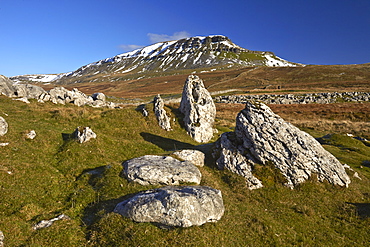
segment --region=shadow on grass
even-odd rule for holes
[[[182,142],[172,139],[163,137],[149,133],[145,132],[141,132],[140,134],[143,138],[146,141],[154,144],[166,151],[172,151],[184,149],[196,149],[196,146],[188,143]]]
[[[88,227],[97,222],[105,215],[109,213],[113,212],[117,204],[137,194],[138,193],[133,193],[121,197],[116,199],[113,199],[105,201],[96,202],[92,204],[85,208],[84,215],[82,219],[83,223]]]
[[[349,203],[347,204],[353,205],[355,206],[359,217],[364,218],[369,218],[370,216],[370,203]]]
[[[214,168],[215,166],[215,161],[213,157],[212,156],[212,151],[214,144],[215,143],[210,143],[199,145],[195,145],[188,143],[182,142],[172,139],[163,137],[149,133],[145,132],[141,132],[140,134],[143,138],[145,140],[156,145],[162,149],[166,151],[174,151],[186,149],[198,150],[204,153],[205,155],[205,164],[210,167]]]

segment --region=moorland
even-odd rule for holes
[[[130,101],[117,109],[78,107],[70,104],[58,105],[48,102],[42,104],[34,100],[27,104],[0,95],[0,114],[9,124],[9,132],[0,138],[0,142],[9,142],[8,146],[0,148],[0,230],[5,234],[5,246],[367,246],[370,240],[368,227],[370,222],[370,141],[356,139],[351,136],[370,139],[370,102],[341,102],[332,104],[282,105],[269,105],[275,113],[321,141],[323,147],[333,154],[341,163],[349,165],[354,171],[347,171],[352,181],[348,188],[337,187],[324,182],[320,183],[313,177],[293,190],[283,186],[275,170],[270,167],[260,167],[255,172],[257,177],[261,179],[265,187],[251,191],[246,188],[242,178],[226,170],[218,170],[210,154],[213,144],[221,133],[234,130],[236,114],[245,107],[241,104],[216,104],[217,112],[215,126],[218,132],[208,144],[200,146],[188,136],[182,126],[178,103],[166,103],[166,110],[174,119],[172,132],[160,128],[153,113],[146,117],[136,110],[138,104],[147,104],[147,109],[152,109],[152,104],[148,103],[157,93],[166,98],[180,97],[183,84],[190,71],[183,71],[176,75],[166,75],[138,80],[64,85],[67,89],[75,87],[87,94],[103,91],[111,101]],[[144,186],[128,182],[121,174],[123,161],[148,154],[170,155],[174,149],[195,148],[201,149],[207,154],[206,165],[200,169],[203,176],[201,184],[221,190],[225,206],[225,214],[219,222],[185,228],[161,229],[150,223],[136,223],[113,212],[115,205],[127,196],[156,186]],[[370,64],[358,65],[309,66],[293,68],[276,68],[258,67],[198,73],[210,92],[230,93],[225,90],[235,89],[232,94],[262,94],[277,93],[370,91]],[[72,133],[77,126],[89,126],[97,134],[97,138],[82,144],[62,137]],[[70,220],[57,221],[50,227],[34,231],[32,226],[44,219],[51,219],[61,214],[69,215]],[[34,140],[27,140],[24,135],[33,129],[38,134]],[[56,85],[42,85],[46,90]]]

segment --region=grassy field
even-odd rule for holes
[[[335,187],[329,184],[316,182],[314,177],[294,190],[282,186],[276,171],[268,167],[259,166],[255,174],[264,182],[265,188],[253,191],[246,190],[242,178],[227,171],[218,171],[208,153],[217,136],[207,145],[199,147],[180,126],[181,115],[177,111],[178,104],[170,105],[167,109],[176,120],[173,124],[173,131],[167,132],[159,128],[153,112],[146,118],[131,105],[121,109],[101,109],[68,105],[41,104],[34,101],[28,104],[0,96],[0,114],[9,124],[9,132],[0,138],[0,142],[10,142],[8,146],[0,148],[0,230],[5,234],[5,246],[367,246],[370,241],[369,229],[370,217],[370,145],[342,134],[350,133],[369,137],[370,103],[330,105],[330,109],[323,105],[303,109],[292,106],[271,106],[274,111],[316,137],[320,137],[324,147],[335,155],[341,162],[350,165],[354,171],[349,171],[352,182],[348,188]],[[112,212],[116,204],[128,195],[154,187],[129,183],[120,175],[123,161],[147,154],[169,154],[174,150],[184,148],[200,148],[208,152],[207,165],[200,169],[203,177],[201,184],[213,187],[222,191],[226,212],[219,222],[196,227],[163,230],[150,223],[136,223]],[[235,125],[235,115],[244,106],[216,104],[218,112],[216,123],[219,133],[232,130]],[[79,126],[90,126],[98,137],[82,145],[67,138]],[[31,227],[42,220],[53,218],[63,213],[72,219],[57,221],[50,227],[34,231]],[[316,125],[314,117],[324,122],[347,121],[341,128],[326,124]],[[27,140],[24,135],[31,130],[35,130],[38,136],[33,140]],[[348,114],[339,114],[338,106],[348,109]],[[353,125],[365,124],[354,133]],[[353,177],[355,171],[361,179]]]

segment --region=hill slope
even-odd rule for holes
[[[276,56],[271,52],[252,51],[243,48],[233,43],[229,38],[219,35],[205,37],[200,36],[184,39],[157,43],[149,46],[91,63],[81,67],[75,71],[68,73],[51,76],[49,75],[29,75],[13,77],[12,80],[22,81],[29,80],[35,82],[51,82],[61,84],[107,81],[137,78],[145,76],[149,74],[167,72],[173,73],[182,70],[205,68],[221,69],[225,68],[251,66],[297,66],[298,64],[289,62]],[[110,79],[107,77],[115,77]]]

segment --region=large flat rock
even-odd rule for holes
[[[182,183],[190,183],[199,184],[201,180],[201,174],[199,170],[195,165],[188,161],[180,161],[174,158],[167,156],[147,155],[140,157],[129,160],[123,163],[124,170],[123,172],[126,177],[129,181],[137,182],[143,185],[155,184],[172,185],[178,185]]]
[[[224,213],[224,206],[221,191],[209,187],[201,186],[193,186],[177,187],[169,186],[153,190],[143,191],[117,205],[114,211],[137,222],[150,222],[159,224],[164,226],[181,227],[189,227],[195,225],[201,225],[208,222],[215,222],[221,219]]]

